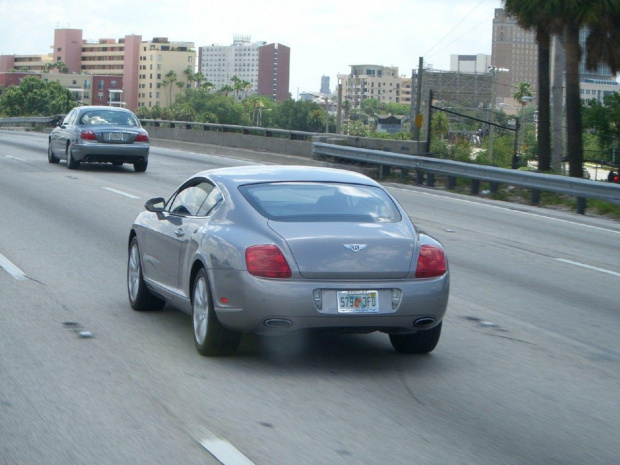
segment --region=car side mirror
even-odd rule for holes
[[[145,203],[145,207],[148,211],[155,212],[161,212],[164,210],[165,206],[165,199],[161,197],[156,197],[158,198],[153,198],[149,200]]]

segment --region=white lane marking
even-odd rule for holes
[[[24,272],[11,262],[4,256],[0,253],[0,267],[6,271],[17,280],[26,280],[27,276]]]
[[[25,160],[14,156],[11,156],[7,155],[6,158],[8,158],[16,160],[23,162],[27,162]]]
[[[254,463],[250,460],[231,444],[228,442],[212,435],[199,441],[201,445],[219,461],[224,465],[254,465]]]
[[[620,231],[610,229],[581,223],[547,216],[535,213],[521,211],[501,206],[491,205],[470,200],[462,199],[435,194],[397,187],[389,185],[389,188],[402,191],[420,193],[418,194],[454,200],[461,202],[473,204],[490,208],[499,209],[505,211],[509,211],[548,220],[570,224],[612,233],[620,234]]]
[[[119,190],[107,187],[103,187],[102,189],[115,193],[122,196],[135,199],[139,199],[140,197],[130,194],[124,192]]]
[[[581,267],[600,272],[620,277],[620,273],[619,273],[604,269],[595,267],[577,262],[576,262],[569,260],[557,258],[555,260],[565,263],[570,264]]]

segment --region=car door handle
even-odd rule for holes
[[[182,229],[178,229],[174,231],[174,233],[177,237],[181,237],[185,234],[184,233]]]

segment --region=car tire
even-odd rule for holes
[[[74,156],[73,158],[71,143],[67,147],[67,165],[68,169],[74,170],[78,169],[80,165],[80,161],[75,160]]]
[[[52,145],[51,141],[49,141],[48,148],[48,162],[54,164],[56,164],[60,162],[59,158],[55,156],[54,151],[53,153]]]
[[[194,340],[197,351],[202,355],[207,356],[212,356],[231,355],[236,351],[240,343],[241,333],[232,331],[224,327],[218,320],[213,307],[213,302],[208,279],[204,269],[200,269],[195,278],[192,290],[192,315],[194,335]]]
[[[148,160],[143,160],[145,161],[136,162],[133,164],[135,172],[145,172],[147,168],[148,164]]]
[[[166,302],[150,293],[144,281],[140,260],[140,256],[137,238],[133,237],[130,243],[128,252],[127,273],[127,286],[129,301],[132,308],[137,311],[154,310],[161,310],[164,306]]]
[[[440,338],[442,323],[441,321],[437,326],[427,330],[421,330],[413,334],[388,334],[393,347],[397,352],[411,354],[424,354],[429,353],[434,350]]]

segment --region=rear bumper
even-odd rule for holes
[[[145,143],[123,144],[108,144],[82,143],[72,145],[72,153],[75,160],[82,162],[102,162],[100,163],[110,162],[133,163],[148,160],[150,145]]]
[[[434,279],[392,280],[381,282],[323,282],[319,280],[283,280],[255,278],[246,272],[215,272],[210,276],[212,285],[214,308],[221,323],[232,330],[262,333],[280,333],[301,330],[344,330],[356,332],[378,331],[391,332],[414,332],[419,329],[413,323],[423,318],[433,318],[433,323],[424,327],[427,329],[441,322],[446,312],[449,293],[449,274]],[[341,290],[354,290],[369,289],[378,290],[380,295],[380,308],[378,313],[338,313],[336,291]],[[400,299],[396,308],[392,307],[392,292],[395,288],[400,292]]]

